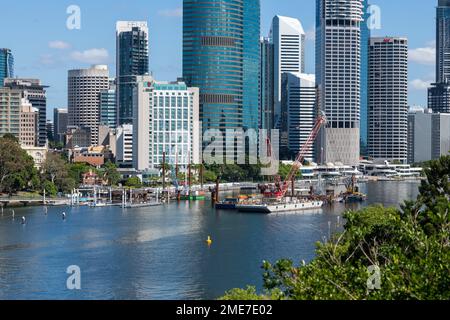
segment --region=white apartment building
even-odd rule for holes
[[[133,146],[134,166],[138,171],[150,170],[159,168],[163,161],[163,155],[166,154],[166,162],[173,165],[177,164],[184,168],[189,164],[199,164],[201,160],[201,141],[200,136],[201,130],[199,120],[199,88],[190,88],[183,82],[157,82],[150,76],[139,76],[134,91],[134,129],[134,142]]]

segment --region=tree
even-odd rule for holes
[[[126,188],[127,187],[134,188],[138,188],[142,187],[142,183],[140,179],[137,177],[129,177],[125,183]]]
[[[43,180],[47,180],[56,186],[58,191],[68,192],[73,189],[76,185],[76,181],[70,177],[69,173],[69,165],[59,154],[55,153],[48,153],[47,157],[42,166],[42,172]]]
[[[121,176],[117,169],[117,166],[110,161],[109,161],[104,165],[103,170],[104,168],[104,178],[108,183],[109,185],[113,186],[118,184],[121,178]]]
[[[47,180],[43,182],[42,187],[44,191],[45,189],[45,194],[49,196],[56,196],[58,191],[56,186],[55,185],[55,184],[50,181]]]
[[[37,174],[37,172],[34,166],[34,161],[20,146],[17,139],[12,134],[6,134],[0,138],[0,192],[6,191],[12,193],[31,187],[33,186],[28,184],[30,181],[34,181]]]

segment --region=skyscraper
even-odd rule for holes
[[[22,94],[21,90],[0,87],[0,137],[7,133],[11,133],[19,140],[20,128],[20,115],[22,100]]]
[[[314,75],[298,73],[283,73],[282,80],[282,105],[286,106],[288,117],[287,116],[288,138],[288,147],[290,152],[295,155],[300,151],[302,147],[307,141],[316,121],[316,87]],[[314,161],[314,150],[311,148],[307,153],[305,159],[309,161]]]
[[[10,49],[2,48],[0,48],[0,87],[2,87],[4,83],[4,79],[7,78],[13,78],[14,76],[14,59],[12,53]]]
[[[190,88],[182,81],[170,82],[158,82],[149,76],[139,77],[136,85],[134,103],[135,114],[133,128],[133,146],[134,168],[138,170],[158,169],[163,161],[163,154],[165,153],[167,162],[173,165],[177,164],[185,167],[189,164],[199,164],[201,160],[200,153],[201,144],[200,139],[199,112],[199,88]]]
[[[262,38],[260,43],[261,49],[260,48],[261,54],[260,81],[260,103],[261,107],[260,122],[260,128],[270,130],[268,129],[273,129],[274,103],[274,47],[272,43],[269,38]]]
[[[273,19],[270,34],[270,38],[274,46],[274,97],[275,101],[274,114],[274,124],[275,128],[280,129],[286,134],[287,128],[283,128],[283,123],[286,124],[286,119],[283,119],[283,114],[286,115],[287,110],[282,110],[281,99],[282,73],[289,72],[304,73],[305,69],[305,32],[299,20],[294,18],[286,17],[277,15]]]
[[[438,0],[437,15],[436,38],[436,83],[445,83],[450,82],[450,0]]]
[[[64,141],[64,136],[67,132],[68,124],[68,111],[67,109],[55,108],[53,117],[54,119],[54,132],[53,136],[55,140],[55,141],[62,142]]]
[[[104,65],[95,65],[88,69],[69,70],[68,75],[68,102],[69,126],[75,126],[80,128],[84,127],[89,128],[91,135],[91,141],[93,145],[97,145],[98,141],[98,129],[100,122],[100,92],[109,89],[109,74],[108,67]]]
[[[47,86],[42,85],[39,79],[8,78],[4,80],[4,85],[12,89],[16,89],[22,91],[22,98],[26,99],[32,104],[33,108],[39,109],[38,110],[36,130],[36,142],[38,147],[43,147],[46,145],[47,141],[46,120],[47,122],[47,101],[46,92]]]
[[[132,108],[133,90],[136,80],[136,76],[145,75],[149,73],[149,50],[148,46],[149,38],[149,30],[146,21],[118,21],[116,25],[116,70],[117,94],[118,124],[131,124],[133,121],[133,112]]]
[[[450,112],[450,0],[438,0],[436,30],[436,83],[432,84],[428,91],[428,108],[433,110],[435,112],[445,113]]]
[[[258,88],[260,61],[260,0],[183,0],[183,77],[189,87],[198,87],[200,91],[200,111],[204,129],[218,129],[222,130],[245,127],[257,129],[259,120],[259,92]]]
[[[362,0],[317,0],[316,47],[316,74],[317,80],[319,109],[327,115],[328,122],[320,137],[319,158],[320,162],[340,162],[350,165],[358,165],[360,152],[360,89],[361,68],[360,64],[361,46],[361,35],[362,11],[363,5]]]
[[[375,159],[394,161],[398,161],[403,163],[407,163],[408,153],[407,144],[408,146],[408,42],[406,38],[394,37],[381,38],[377,37],[370,40],[369,73],[369,155]]]
[[[364,20],[361,24],[361,59],[360,98],[360,113],[361,117],[360,124],[361,146],[361,155],[367,155],[368,133],[368,91],[369,53],[369,43],[371,32],[369,28],[369,21],[370,17],[369,6],[369,0],[363,0],[363,20]]]
[[[109,86],[108,90],[104,90],[100,92],[100,124],[108,127],[114,130],[117,126],[117,118],[116,87],[115,80],[111,79],[109,82]]]

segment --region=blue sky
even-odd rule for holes
[[[49,111],[56,107],[65,107],[67,103],[67,69],[86,67],[94,63],[109,64],[111,77],[115,74],[115,21],[120,20],[147,20],[150,28],[150,68],[157,80],[174,80],[181,75],[182,0],[71,0],[47,0],[33,1],[10,2],[2,7],[2,19],[0,19],[0,47],[12,48],[15,58],[16,77],[37,77],[50,87],[48,91],[48,107]],[[408,37],[410,49],[409,88],[409,101],[411,105],[426,105],[426,87],[435,77],[434,63],[435,31],[435,7],[438,0],[372,0],[371,4],[379,6],[381,10],[381,29],[372,33],[377,36],[391,35]],[[295,17],[300,19],[308,35],[307,48],[307,72],[314,73],[314,46],[315,0],[262,0],[262,35],[267,35],[272,17],[277,14]],[[81,8],[81,30],[66,29],[67,8],[74,4]],[[48,117],[53,118],[50,111]]]

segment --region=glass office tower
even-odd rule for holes
[[[259,41],[260,33],[260,0],[183,0],[183,77],[189,87],[198,87],[200,91],[200,110],[203,129],[218,129],[222,130],[245,127],[258,129],[259,115],[259,90],[258,86],[260,61]]]
[[[7,78],[13,78],[14,76],[14,59],[10,49],[2,48],[0,50],[0,86],[1,88],[4,84],[4,79]]]
[[[437,58],[436,69],[437,83],[446,83],[450,82],[450,0],[439,0],[437,10],[437,19],[436,50]]]
[[[136,81],[136,76],[146,75],[149,71],[149,57],[148,40],[149,34],[147,22],[143,21],[118,21],[116,27],[116,70],[117,92],[118,116],[118,121],[119,125],[124,124],[129,124],[133,123],[133,91]]]
[[[368,84],[369,79],[368,75],[369,69],[369,44],[371,33],[369,28],[368,21],[370,19],[369,4],[369,0],[363,0],[363,22],[361,22],[361,72],[360,83],[361,87],[360,100],[360,107],[361,117],[360,121],[361,149],[361,155],[365,156],[367,155],[368,135]]]

